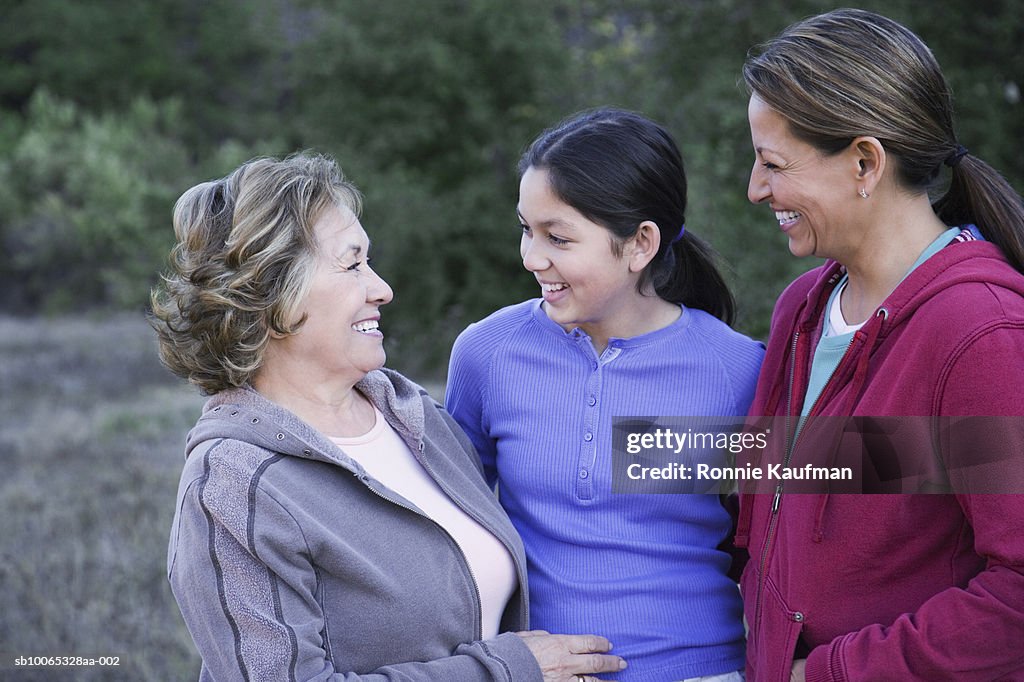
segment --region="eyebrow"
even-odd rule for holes
[[[755,152],[763,156],[766,152],[767,153],[773,154],[781,157],[782,155],[780,152],[771,147],[763,146],[755,147]]]
[[[551,227],[566,228],[576,230],[575,226],[571,223],[559,218],[555,218],[536,222],[536,226],[546,229],[550,229]],[[520,222],[528,224],[528,222],[522,215],[518,208],[516,212]]]
[[[357,258],[361,254],[363,250],[361,245],[355,244],[350,244],[342,250],[338,257],[341,258],[351,253],[353,253]],[[368,241],[367,248],[367,253],[372,246],[372,242]]]

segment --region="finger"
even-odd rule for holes
[[[567,647],[572,654],[585,654],[595,652],[608,652],[612,647],[611,643],[604,637],[596,635],[568,635]]]
[[[579,674],[585,675],[595,673],[617,672],[623,669],[627,666],[626,661],[618,656],[592,653],[574,656],[572,662],[572,668]]]
[[[514,633],[522,637],[533,637],[551,634],[544,630],[531,630],[529,631],[521,631]]]

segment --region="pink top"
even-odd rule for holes
[[[516,577],[512,557],[500,541],[463,511],[446,495],[415,458],[405,443],[380,412],[375,409],[376,422],[371,430],[361,436],[350,438],[331,438],[346,454],[363,466],[367,473],[412,503],[450,534],[464,554],[479,591],[481,608],[482,640],[494,638],[498,633],[501,616],[516,586]]]

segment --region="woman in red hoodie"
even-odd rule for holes
[[[963,147],[954,134],[950,92],[931,52],[912,31],[884,17],[858,10],[837,10],[793,25],[748,57],[743,73],[750,95],[748,114],[756,159],[747,189],[751,202],[770,205],[794,255],[828,259],[790,285],[778,300],[752,414],[783,418],[789,425],[780,458],[785,464],[834,462],[837,455],[811,436],[811,422],[900,418],[923,435],[913,446],[946,467],[947,494],[909,494],[912,479],[879,475],[877,469],[912,467],[905,448],[887,439],[863,438],[864,460],[875,464],[875,490],[902,494],[833,494],[780,479],[766,494],[745,494],[736,541],[751,553],[741,584],[749,630],[747,682],[799,680],[1024,680],[1024,495],[979,493],[1023,493],[1024,426],[1024,210],[1020,198],[998,173]],[[968,416],[985,417],[984,428],[949,437],[940,420]],[[927,193],[951,174],[948,191],[933,205]]]

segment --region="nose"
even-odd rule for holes
[[[550,265],[550,261],[543,252],[543,244],[538,243],[539,240],[535,240],[529,235],[524,233],[521,239],[520,251],[523,262],[524,268],[532,272],[539,272],[547,269]]]
[[[373,269],[373,280],[367,288],[367,300],[376,305],[385,305],[393,300],[393,291],[389,284]]]
[[[767,171],[762,164],[755,160],[754,164],[751,171],[748,186],[748,200],[752,203],[756,204],[764,202],[769,198],[771,194],[769,184],[767,180]]]

